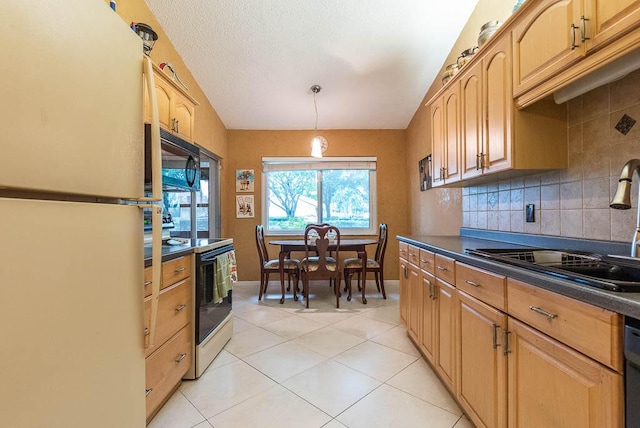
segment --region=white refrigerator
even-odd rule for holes
[[[144,199],[143,87],[153,87],[152,74],[144,73],[151,64],[143,54],[141,40],[103,0],[2,0],[0,6],[0,221],[0,426],[25,428],[36,427],[145,427],[145,380],[143,318],[143,213],[139,205]],[[159,283],[159,272],[155,272],[155,285]],[[154,253],[159,263],[159,246]]]

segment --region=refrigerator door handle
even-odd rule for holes
[[[151,113],[151,168],[152,190],[151,198],[146,198],[143,200],[158,201],[162,201],[162,169],[161,146],[160,140],[159,117],[156,92],[155,87],[155,82],[151,59],[145,55],[144,58],[144,70],[145,82],[149,98],[149,102]]]
[[[152,278],[151,307],[149,327],[144,329],[145,341],[145,348],[149,348],[154,345],[160,288],[161,270],[161,261],[162,208],[160,205],[152,204],[138,204],[139,209],[152,208]]]

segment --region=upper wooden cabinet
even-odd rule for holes
[[[514,62],[513,69],[513,90],[517,107],[524,107],[546,97],[561,88],[628,53],[637,48],[640,43],[640,0],[541,0],[528,2],[519,16],[508,26],[512,28]]]
[[[162,70],[154,64],[153,68],[159,117],[159,122],[161,127],[177,135],[186,141],[193,142],[194,120],[195,107],[199,104],[188,94],[180,87],[170,80]],[[151,120],[151,111],[147,93],[145,92],[145,122],[149,123]]]
[[[434,186],[453,183],[461,180],[469,180],[485,175],[507,171],[511,174],[526,174],[545,169],[566,168],[567,161],[566,109],[548,100],[544,100],[526,109],[520,110],[515,109],[512,90],[512,68],[511,39],[509,33],[492,43],[470,67],[457,76],[454,84],[431,102],[434,170]],[[454,118],[456,105],[458,109],[459,134],[448,130],[456,124]],[[450,157],[458,153],[458,168]]]
[[[530,8],[521,20],[516,23],[512,31],[514,60],[513,69],[513,89],[515,97],[519,95],[555,74],[584,55],[586,51],[585,44],[581,42],[580,26],[581,18],[584,14],[581,0],[544,0],[536,3],[535,7]]]
[[[460,171],[460,99],[459,84],[455,83],[431,106],[432,132],[432,155],[433,175],[432,182],[433,186],[438,186],[459,181],[461,176]]]
[[[640,0],[586,0],[586,12],[580,24],[583,38],[585,38],[587,51],[593,50],[611,41],[617,37],[639,26],[640,26]]]

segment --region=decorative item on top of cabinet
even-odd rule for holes
[[[147,423],[153,418],[170,395],[179,385],[181,380],[190,367],[192,362],[193,339],[194,335],[191,322],[193,315],[192,305],[193,301],[193,286],[191,273],[192,269],[192,256],[184,256],[162,263],[162,270],[161,291],[158,304],[158,318],[156,322],[156,343],[151,347],[145,349],[146,381],[146,407]],[[149,277],[150,267],[145,270],[145,292],[144,311],[145,328],[150,322],[150,314],[151,298],[146,289],[150,288]]]
[[[160,126],[177,135],[186,141],[193,142],[193,137],[195,108],[199,103],[181,87],[174,82],[154,63],[153,67],[155,82]],[[150,122],[150,108],[148,98],[145,91],[145,122]]]

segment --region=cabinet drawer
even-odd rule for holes
[[[562,342],[606,365],[622,373],[622,316],[616,313],[511,279],[508,279],[507,305],[509,314]]]
[[[443,256],[437,253],[435,256],[435,271],[434,269],[435,276],[451,284],[455,284],[455,263],[453,259]]]
[[[191,256],[185,256],[162,263],[162,277],[161,288],[164,288],[176,283],[190,276],[191,276]]]
[[[189,324],[178,333],[146,360],[146,413],[148,418],[165,399],[167,395],[180,381],[190,366],[192,358],[192,350],[191,329]]]
[[[145,349],[145,356],[149,355],[183,327],[191,320],[192,295],[191,291],[192,285],[190,280],[184,280],[178,284],[163,290],[160,294],[158,304],[158,317],[156,323],[156,332],[154,346],[149,348]],[[151,298],[145,300],[144,312],[145,328],[148,328],[150,324]]]
[[[152,269],[151,267],[147,267],[144,271],[144,297],[147,297],[151,295],[152,291]]]
[[[409,245],[408,248],[408,261],[416,266],[419,266],[419,251],[420,251],[417,247]]]
[[[435,254],[427,250],[419,249],[419,258],[420,268],[424,271],[429,273],[434,274],[435,264]]]
[[[399,257],[404,259],[407,260],[408,260],[408,244],[401,242],[399,244]]]
[[[456,287],[461,290],[494,307],[503,311],[506,311],[506,277],[472,267],[458,262],[456,265]]]

